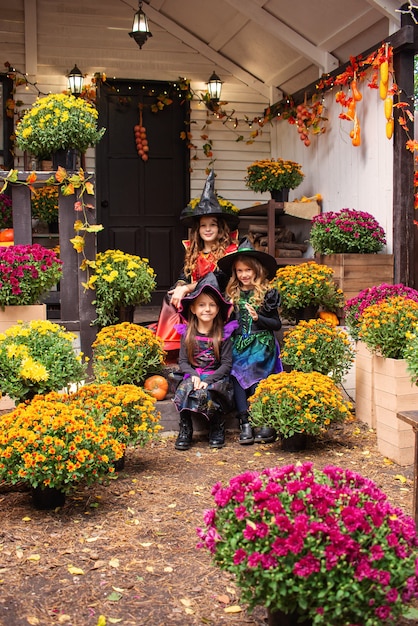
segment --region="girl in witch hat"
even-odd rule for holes
[[[243,239],[236,252],[228,255],[219,261],[219,266],[230,278],[226,290],[226,294],[234,304],[234,315],[240,324],[233,337],[233,363],[231,371],[236,405],[240,422],[239,444],[251,444],[255,441],[248,415],[248,399],[254,392],[259,381],[274,373],[283,371],[280,355],[279,345],[274,333],[282,328],[278,310],[280,299],[277,289],[271,288],[270,283],[277,271],[277,262],[271,255],[255,249],[248,239]],[[274,440],[275,436],[272,434],[268,437],[263,437],[262,442],[267,443]]]
[[[217,280],[213,273],[209,273],[198,284],[195,291],[181,299],[180,311],[188,323],[176,326],[181,335],[181,344],[179,358],[179,368],[183,377],[176,390],[173,400],[180,415],[179,433],[174,446],[178,450],[187,450],[191,447],[193,432],[192,417],[194,413],[203,414],[209,421],[209,445],[213,448],[222,448],[225,442],[224,415],[233,409],[233,389],[229,375],[232,363],[232,347],[231,334],[238,324],[234,322],[226,323],[232,308],[231,304],[224,299],[219,291]]]
[[[190,239],[183,242],[186,251],[183,271],[175,285],[168,293],[164,301],[155,330],[156,334],[164,340],[164,347],[166,351],[178,350],[180,346],[180,337],[173,325],[181,320],[178,311],[182,299],[194,290],[198,281],[210,272],[214,273],[218,280],[220,291],[224,291],[227,279],[218,268],[218,262],[221,257],[237,249],[237,227],[240,219],[236,213],[227,213],[220,204],[214,190],[215,173],[212,169],[207,178],[204,189],[199,202],[193,211],[189,206],[183,210],[180,219],[184,225],[190,228]]]

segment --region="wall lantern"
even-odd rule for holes
[[[80,95],[82,91],[84,78],[82,73],[75,63],[73,70],[72,68],[67,77],[68,79],[68,83],[71,94],[75,96]]]
[[[152,33],[149,31],[148,20],[145,14],[142,10],[142,0],[139,0],[139,10],[135,14],[132,28],[132,32],[129,33],[129,36],[133,38],[141,50],[143,45],[149,37],[152,37]]]
[[[221,94],[222,86],[222,81],[214,71],[208,80],[207,84],[207,88],[209,95],[211,101],[215,103],[219,102]]]

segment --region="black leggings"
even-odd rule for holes
[[[258,383],[255,383],[246,389],[242,388],[237,380],[233,375],[231,377],[233,384],[235,401],[236,407],[238,414],[246,414],[248,410],[248,397],[254,394]]]

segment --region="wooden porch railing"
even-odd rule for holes
[[[59,192],[59,235],[60,257],[63,262],[63,272],[60,284],[60,319],[53,321],[64,326],[67,330],[80,333],[80,346],[83,353],[91,359],[92,353],[92,345],[97,333],[97,327],[90,324],[96,317],[96,312],[93,303],[95,291],[83,289],[82,283],[87,281],[87,274],[79,268],[83,257],[76,252],[70,240],[75,236],[74,225],[75,219],[80,219],[79,215],[74,209],[75,195],[64,196]],[[14,244],[32,244],[32,232],[30,190],[26,185],[15,183],[10,185],[12,190],[13,212]],[[85,255],[89,259],[94,259],[96,254],[96,235],[92,233],[86,233]],[[37,172],[37,179],[35,186],[41,186],[54,172]],[[89,223],[96,223],[96,210],[89,209]],[[20,172],[18,178],[22,182],[26,181],[29,172]],[[88,204],[95,206],[95,196],[88,196]],[[0,172],[0,176],[6,177],[8,172]],[[91,375],[91,360],[89,371]]]

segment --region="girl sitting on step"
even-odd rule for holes
[[[177,325],[177,329],[181,336],[179,359],[179,369],[183,377],[176,390],[173,400],[180,415],[179,433],[175,443],[175,450],[188,450],[192,443],[193,430],[192,415],[198,413],[203,415],[209,420],[209,445],[213,448],[222,448],[225,443],[224,415],[233,409],[233,389],[229,376],[232,363],[232,349],[231,334],[237,326],[236,322],[226,323],[232,307],[221,295],[216,278],[213,273],[208,273],[197,285],[193,292],[181,300],[180,313],[187,320],[187,324]]]

